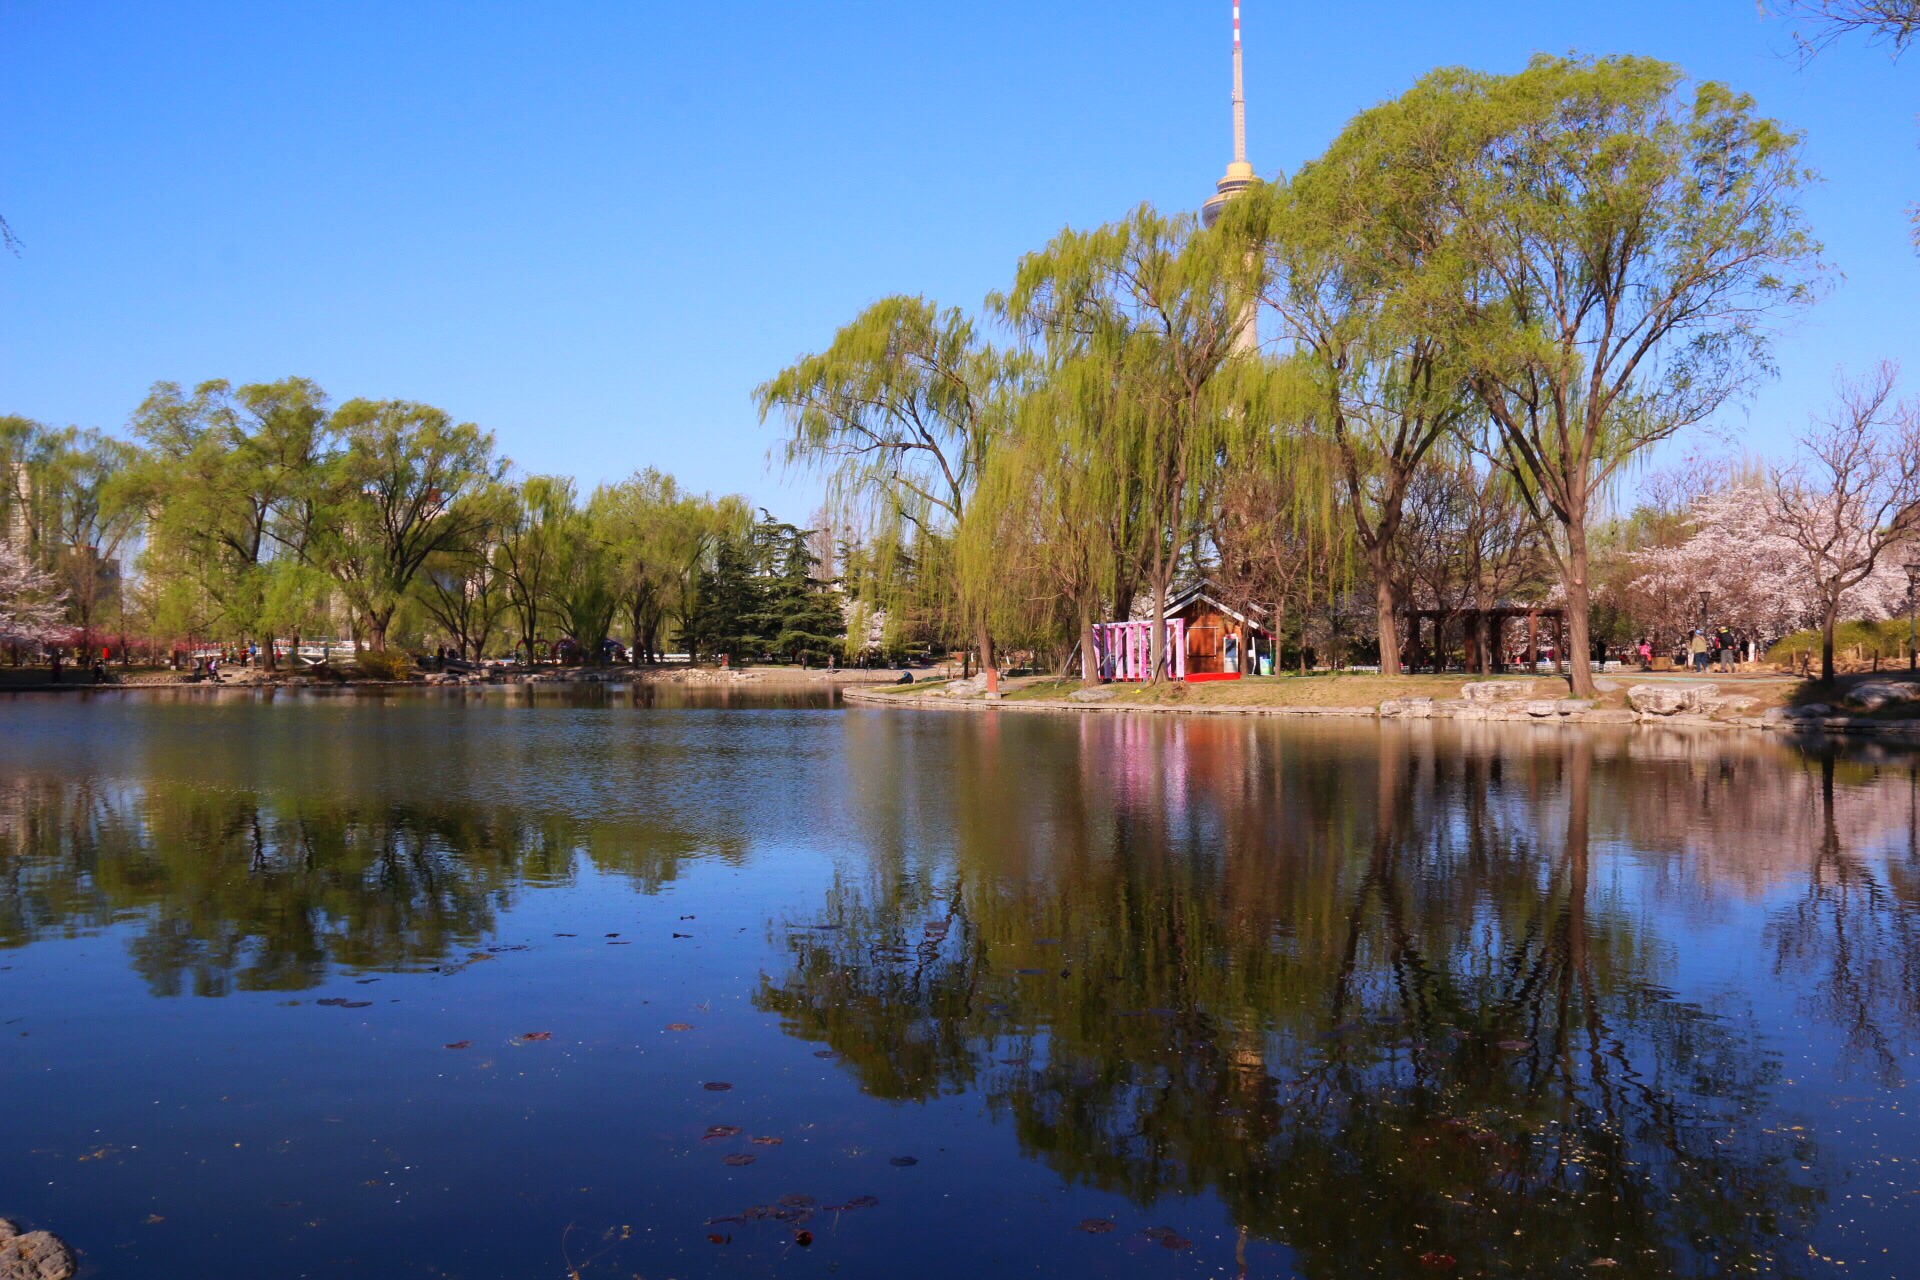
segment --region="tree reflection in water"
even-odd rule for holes
[[[1780,1068],[1750,1011],[1692,1003],[1669,990],[1665,972],[1687,939],[1660,935],[1609,857],[1594,855],[1597,754],[1615,792],[1640,768],[1618,744],[1582,735],[1475,741],[1419,726],[1292,747],[1226,721],[1176,730],[1133,726],[1078,753],[1078,776],[1003,787],[988,766],[947,798],[871,796],[875,860],[865,877],[843,873],[816,916],[783,925],[787,967],[764,978],[756,1000],[797,1036],[829,1043],[868,1092],[895,1100],[976,1091],[1028,1152],[1071,1180],[1152,1204],[1168,1196],[1217,1195],[1247,1236],[1284,1243],[1309,1275],[1554,1274],[1591,1266],[1622,1275],[1800,1274],[1807,1266],[1806,1236],[1824,1200],[1812,1140],[1769,1111]],[[1814,867],[1812,925],[1779,925],[1781,963],[1824,958],[1860,982],[1839,921],[1890,895],[1868,889],[1828,840]],[[1624,804],[1602,841],[1658,847],[1659,811]],[[950,854],[912,853],[894,839],[939,817],[956,835]],[[1896,989],[1909,999],[1886,1015],[1913,1024],[1911,969],[1873,972],[1878,1007]],[[1876,955],[1912,964],[1905,909],[1886,918]],[[987,740],[979,748],[993,762],[1020,758],[1019,744]],[[945,806],[936,814],[902,815],[900,804]]]
[[[321,984],[334,968],[391,972],[431,967],[483,944],[522,886],[570,882],[583,858],[599,871],[625,876],[649,893],[674,876],[682,860],[716,843],[657,824],[587,822],[456,803],[404,804],[376,797],[360,804],[283,790],[255,793],[152,778],[145,786],[113,786],[41,775],[17,778],[0,790],[0,948],[129,923],[131,960],[155,994],[217,996],[232,990],[301,990]]]

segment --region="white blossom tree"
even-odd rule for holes
[[[1637,574],[1630,585],[1643,601],[1667,605],[1665,623],[1680,629],[1692,624],[1699,592],[1708,591],[1712,615],[1768,640],[1822,624],[1823,600],[1805,551],[1779,525],[1776,494],[1765,481],[1743,480],[1695,498],[1688,510],[1688,533],[1674,545],[1647,549],[1633,557]],[[1900,615],[1906,607],[1906,577],[1901,566],[1883,554],[1869,574],[1841,590],[1838,617],[1882,620]]]
[[[1885,361],[1866,377],[1840,382],[1837,408],[1812,422],[1797,440],[1802,456],[1791,465],[1772,469],[1771,482],[1775,520],[1780,533],[1797,548],[1819,607],[1822,636],[1822,680],[1834,680],[1834,630],[1850,594],[1874,580],[1890,550],[1920,535],[1920,407],[1893,398],[1899,367]]]
[[[0,643],[38,645],[57,638],[65,629],[63,625],[66,596],[51,576],[37,567],[19,546],[0,542]]]

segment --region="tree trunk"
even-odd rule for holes
[[[1380,652],[1380,673],[1384,676],[1398,676],[1403,674],[1396,615],[1396,599],[1390,575],[1385,546],[1382,542],[1368,552],[1369,565],[1375,579],[1377,624]]]
[[[264,669],[269,672],[273,672],[277,670],[275,643],[275,636],[269,632],[264,638]]]
[[[980,668],[983,673],[994,666],[995,658],[990,630],[985,622],[976,624],[976,642],[980,658]]]
[[[1566,596],[1564,649],[1568,650],[1571,691],[1573,697],[1587,699],[1596,695],[1590,657],[1589,621],[1588,556],[1584,520],[1569,525],[1567,530],[1569,547],[1563,574],[1563,586]]]
[[[1082,602],[1080,613],[1081,684],[1090,687],[1100,683],[1099,666],[1095,652],[1094,637],[1093,608],[1090,603]]]
[[[1837,625],[1838,603],[1837,598],[1823,608],[1822,623],[1822,683],[1829,685],[1833,684],[1836,678],[1835,661],[1835,634]]]

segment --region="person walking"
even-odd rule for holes
[[[1735,662],[1735,640],[1731,630],[1723,625],[1715,633],[1715,644],[1718,660],[1718,670],[1724,674],[1733,674]]]
[[[1637,651],[1643,671],[1652,671],[1653,651],[1650,639],[1644,636],[1639,640]]]
[[[1690,666],[1697,673],[1706,673],[1708,666],[1708,641],[1702,630],[1694,629],[1689,644]]]

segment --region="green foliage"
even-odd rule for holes
[[[1886,662],[1905,658],[1909,650],[1909,622],[1905,616],[1883,620],[1854,619],[1837,623],[1834,636],[1834,651],[1842,655],[1853,653],[1864,659]],[[1774,643],[1768,650],[1766,656],[1768,661],[1789,666],[1803,666],[1818,659],[1822,651],[1822,634],[1818,628],[1793,632]]]
[[[401,649],[387,650],[363,650],[356,656],[355,663],[357,673],[360,677],[371,680],[394,681],[410,679],[416,672],[411,656]]]
[[[1023,363],[993,349],[978,336],[973,322],[957,309],[942,310],[925,298],[897,296],[879,300],[838,332],[826,352],[805,356],[756,390],[761,419],[778,414],[789,431],[782,453],[787,463],[825,474],[832,506],[854,528],[888,540],[924,564],[964,517],[984,466],[1016,395]],[[958,578],[947,578],[939,592],[910,603],[920,611],[939,605],[935,626],[954,634],[972,627],[983,653],[991,650],[981,602],[966,595]],[[890,593],[873,601],[889,611],[910,607],[907,597]],[[903,582],[890,574],[868,579],[869,589],[896,588]]]
[[[711,564],[698,575],[693,606],[683,633],[691,653],[729,656],[737,661],[768,655],[802,660],[828,657],[838,651],[846,631],[839,594],[813,575],[819,561],[806,544],[811,532],[764,515],[747,533],[725,533],[717,539]]]
[[[342,405],[332,419],[345,447],[328,461],[325,521],[321,531],[324,563],[367,625],[375,649],[385,647],[388,624],[423,565],[435,553],[470,542],[487,526],[484,507],[460,501],[502,479],[506,463],[495,457],[492,436],[470,423],[455,423],[445,411],[412,402],[355,400]]]

